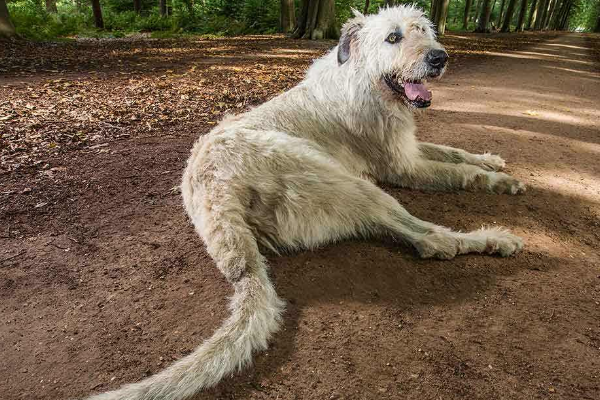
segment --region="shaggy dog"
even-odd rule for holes
[[[514,194],[523,192],[525,187],[512,177],[497,171],[505,165],[501,158],[490,154],[475,155],[459,149],[419,142],[415,138],[414,110],[430,105],[432,94],[426,89],[425,79],[442,76],[448,55],[437,41],[431,24],[420,10],[409,6],[381,9],[378,14],[365,16],[358,13],[344,25],[338,46],[313,64],[304,80],[296,87],[247,113],[226,119],[195,144],[183,177],[182,190],[186,210],[217,266],[234,287],[230,318],[208,339],[191,354],[154,376],[116,391],[94,396],[93,400],[174,400],[188,397],[248,364],[254,351],[267,349],[269,337],[279,328],[284,303],[278,297],[267,275],[267,265],[258,247],[275,251],[313,248],[346,238],[390,235],[413,246],[421,257],[452,259],[455,255],[476,252],[509,256],[522,248],[522,240],[504,230],[483,229],[468,233],[456,232],[413,217],[392,197],[374,183],[383,182],[407,188],[450,191],[462,189]]]

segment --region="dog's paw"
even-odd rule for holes
[[[500,194],[509,194],[513,195],[525,193],[526,187],[523,183],[516,179],[506,174],[502,173],[493,173],[489,175],[488,190],[493,193]]]
[[[486,170],[491,171],[499,171],[505,168],[506,164],[505,160],[498,155],[494,155],[488,152],[477,156],[477,161],[478,159],[477,165]]]
[[[486,237],[485,253],[492,254],[498,254],[503,257],[507,257],[516,253],[522,249],[524,244],[521,238],[511,233],[507,230],[499,228],[496,229],[484,228],[478,231]]]

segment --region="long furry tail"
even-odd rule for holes
[[[234,284],[235,292],[230,307],[232,313],[228,320],[208,339],[193,352],[161,372],[140,382],[127,385],[117,390],[89,397],[88,400],[178,400],[187,398],[201,390],[215,385],[224,377],[240,369],[250,362],[253,350],[266,350],[270,336],[279,328],[284,304],[278,297],[267,275],[266,265],[261,257],[260,263],[255,264]]]

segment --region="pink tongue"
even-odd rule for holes
[[[413,100],[417,100],[417,98],[421,98],[423,100],[430,101],[432,96],[431,97],[431,92],[427,90],[423,84],[409,83],[405,83],[404,86],[405,93],[408,99]]]

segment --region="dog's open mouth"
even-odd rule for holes
[[[415,107],[420,108],[424,108],[430,106],[431,103],[432,93],[428,91],[423,81],[419,80],[405,81],[393,75],[384,75],[384,79],[387,85],[391,90],[405,99],[409,103]]]

